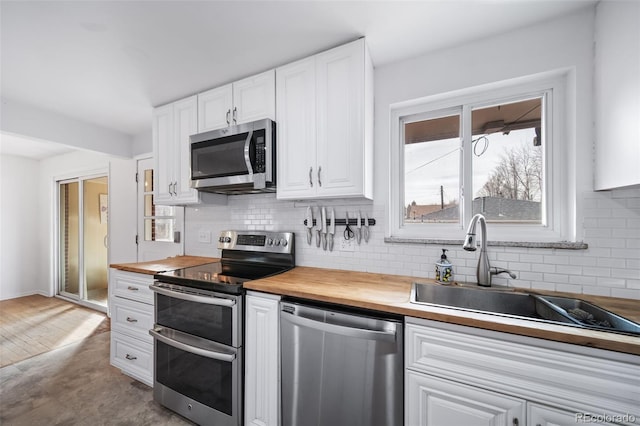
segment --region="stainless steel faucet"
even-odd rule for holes
[[[508,273],[512,279],[516,279],[516,275],[512,272],[506,269],[502,268],[491,267],[489,261],[487,254],[487,234],[485,217],[481,214],[476,214],[471,220],[469,225],[463,246],[463,249],[469,251],[476,251],[477,247],[476,234],[476,225],[480,221],[482,235],[481,246],[477,269],[477,284],[480,286],[490,287],[492,275],[495,275],[503,273]]]

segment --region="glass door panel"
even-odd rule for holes
[[[59,236],[59,248],[60,252],[59,261],[60,278],[59,281],[59,292],[68,296],[78,298],[80,295],[79,273],[80,263],[80,243],[79,182],[70,182],[59,184],[59,227],[60,231]]]
[[[106,306],[108,297],[108,253],[107,246],[108,224],[108,186],[106,177],[83,180],[83,240],[84,278],[86,293],[84,299]]]

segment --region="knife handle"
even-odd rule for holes
[[[323,250],[327,251],[327,234],[323,233],[322,234],[322,242]]]
[[[333,251],[334,243],[334,239],[332,234],[330,234],[329,239],[329,251]]]
[[[312,241],[312,231],[309,227],[307,230],[307,241],[308,245],[311,245]]]
[[[316,247],[320,247],[321,241],[321,231],[319,230],[315,231],[317,232]]]

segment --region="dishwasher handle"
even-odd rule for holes
[[[369,340],[373,340],[389,342],[396,342],[396,330],[383,331],[373,330],[328,323],[319,321],[292,313],[282,309],[280,318],[293,324],[321,331],[344,336]]]

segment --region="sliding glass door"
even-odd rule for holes
[[[58,284],[58,294],[62,296],[102,310],[106,309],[108,296],[108,262],[107,258],[108,212],[108,188],[106,176],[83,177],[58,182]]]

